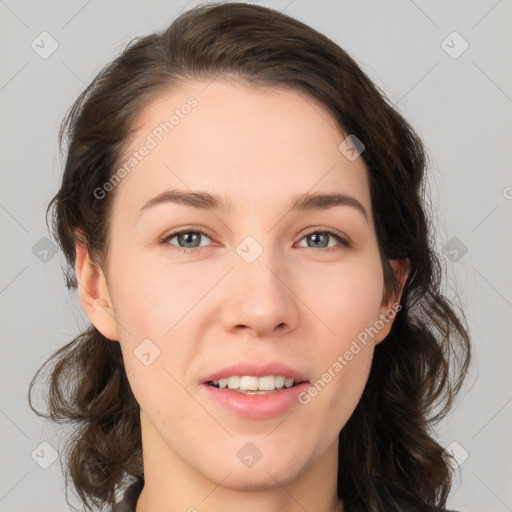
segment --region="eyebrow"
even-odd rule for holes
[[[227,212],[233,212],[233,205],[231,200],[216,194],[200,191],[173,190],[167,190],[152,198],[148,201],[140,208],[139,212],[149,209],[161,204],[174,203],[189,206],[199,209],[210,210],[223,210]],[[323,210],[338,206],[348,206],[354,208],[362,214],[368,223],[368,213],[362,204],[354,197],[344,193],[339,192],[329,193],[315,193],[304,193],[293,197],[288,208],[293,211],[302,211]]]

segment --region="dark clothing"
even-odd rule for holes
[[[144,479],[140,476],[136,481],[127,488],[122,500],[113,506],[112,512],[135,512],[137,501],[144,485]],[[400,508],[395,510],[402,512],[416,512],[418,509],[403,501],[399,497],[395,501],[400,504]],[[458,512],[456,511],[445,511],[443,512]]]
[[[121,501],[115,504],[112,509],[112,512],[135,512],[137,501],[144,485],[144,479],[140,476],[136,481],[127,488],[123,497]]]

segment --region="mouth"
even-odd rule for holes
[[[264,420],[278,417],[288,412],[299,404],[300,395],[306,392],[310,385],[308,381],[296,381],[292,377],[267,375],[261,377],[250,375],[234,375],[217,379],[211,379],[202,383],[200,389],[206,400],[210,401],[228,412],[241,418],[253,420]]]
[[[268,394],[277,392],[286,389],[294,388],[307,381],[305,380],[297,380],[292,377],[284,375],[265,375],[260,377],[252,375],[232,375],[234,376],[224,377],[217,380],[211,380],[204,383],[216,389],[224,389],[244,394]]]

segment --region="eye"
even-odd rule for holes
[[[309,245],[306,247],[311,248],[325,249],[326,252],[332,252],[338,250],[340,246],[345,247],[350,247],[350,242],[342,235],[335,231],[327,229],[310,231],[301,240],[308,238],[313,241],[313,246]],[[210,239],[204,231],[198,230],[185,229],[180,231],[174,232],[170,234],[161,240],[161,244],[177,245],[171,242],[175,238],[178,244],[177,248],[180,252],[189,254],[194,252],[204,245],[199,244],[202,237]],[[338,245],[330,246],[328,244],[329,236],[338,242]]]
[[[317,230],[311,231],[304,236],[301,240],[307,239],[312,240],[313,244],[306,247],[311,248],[315,248],[324,249],[328,252],[332,252],[338,250],[340,245],[343,247],[349,247],[350,243],[344,236],[337,232],[332,230],[327,229],[325,230]],[[334,239],[338,242],[338,245],[331,246],[327,245],[330,237]]]
[[[176,238],[179,245],[178,245],[177,249],[184,253],[190,253],[201,247],[200,243],[201,237],[205,237],[209,239],[205,232],[198,230],[192,230],[188,229],[172,233],[160,241],[164,244],[176,245],[170,242]]]

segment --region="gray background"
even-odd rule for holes
[[[346,49],[398,107],[422,137],[430,154],[431,196],[437,211],[437,244],[447,268],[447,295],[452,298],[457,291],[466,309],[473,340],[476,361],[453,411],[437,428],[438,441],[453,450],[461,465],[448,502],[449,507],[466,511],[504,512],[512,509],[511,480],[511,425],[512,407],[510,322],[512,305],[510,211],[512,207],[511,144],[512,79],[511,72],[511,0],[453,1],[400,0],[383,2],[286,0],[258,3],[274,7],[315,27]],[[34,415],[26,402],[28,382],[42,362],[88,324],[76,296],[67,293],[61,271],[62,253],[52,254],[44,217],[46,205],[58,187],[62,165],[57,146],[57,129],[67,109],[91,78],[135,36],[163,28],[183,10],[198,3],[194,1],[52,1],[0,0],[0,49],[2,61],[0,84],[2,185],[0,197],[1,247],[0,282],[1,345],[0,388],[0,512],[55,512],[68,510],[59,460],[52,461],[52,452],[62,446],[66,430],[57,429]],[[30,45],[39,44],[38,52],[51,49],[49,36],[39,36],[45,30],[59,43],[56,52],[44,59]],[[464,40],[450,34],[456,30],[470,46],[461,54]]]

